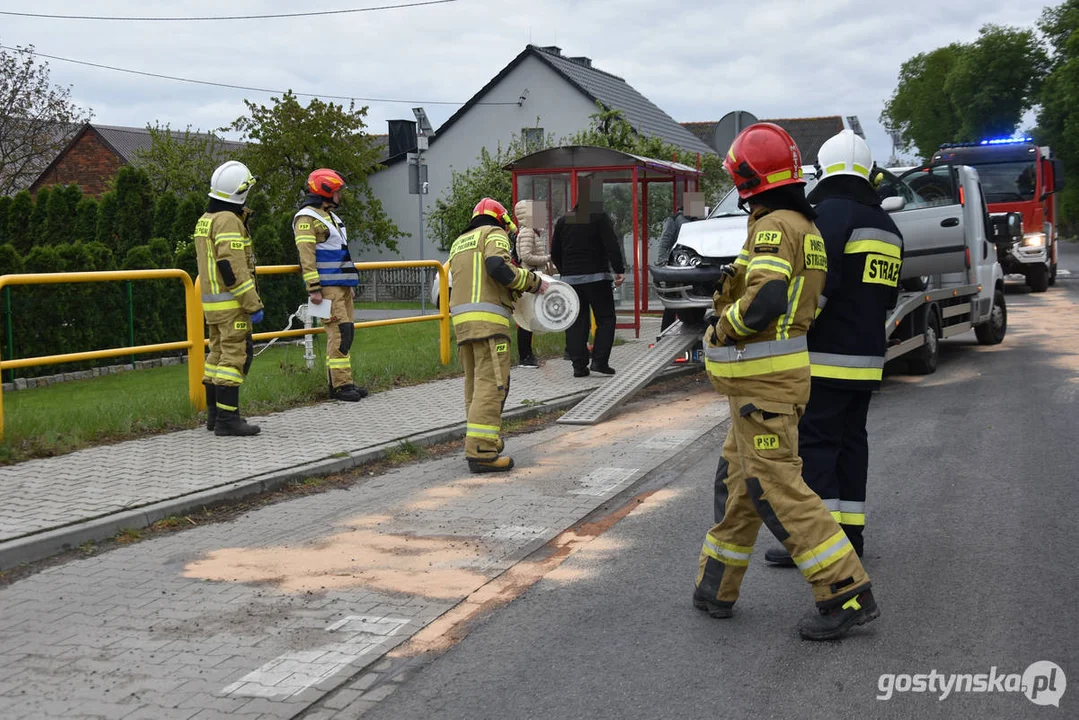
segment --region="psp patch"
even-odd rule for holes
[[[302,231],[311,229],[311,224],[308,222],[299,222],[297,228],[297,229]]]
[[[778,231],[760,231],[756,233],[754,240],[754,245],[780,245],[782,238],[782,232]]]
[[[241,241],[230,241],[230,248],[234,250],[242,250],[244,247],[244,243]]]
[[[236,321],[234,324],[234,329],[239,330],[248,330],[248,323],[245,321]]]
[[[824,241],[821,236],[807,233],[804,237],[804,252],[805,268],[808,270],[818,270],[827,271],[828,266],[826,249]]]
[[[897,286],[900,275],[901,260],[883,255],[869,253],[866,257],[862,281],[866,283],[880,284],[892,287]]]
[[[780,448],[780,440],[778,435],[773,434],[754,435],[754,446],[757,451],[775,450]]]
[[[495,346],[496,353],[500,354],[508,352],[508,343],[500,343]]]

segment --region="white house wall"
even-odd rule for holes
[[[423,197],[425,213],[449,187],[453,169],[461,172],[474,165],[483,146],[493,151],[500,141],[504,147],[522,128],[538,126],[557,140],[588,127],[591,114],[596,112],[595,106],[587,97],[538,59],[528,56],[483,97],[481,103],[511,103],[506,105],[475,104],[447,130],[445,136],[433,141],[425,155],[428,167],[429,194]],[[403,232],[411,233],[411,237],[398,238],[398,253],[353,247],[353,258],[360,260],[420,259],[417,196],[408,193],[407,163],[401,161],[372,176],[369,181],[376,196],[380,199],[387,214]],[[424,259],[446,260],[446,254],[438,250],[425,228]],[[522,106],[518,106],[517,101],[526,88],[529,92]]]

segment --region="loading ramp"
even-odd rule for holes
[[[593,425],[600,422],[623,403],[667,369],[676,358],[688,351],[701,341],[705,325],[685,325],[680,321],[674,321],[657,339],[656,343],[633,364],[624,369],[619,369],[617,374],[605,382],[556,421],[561,424]]]

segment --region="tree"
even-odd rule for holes
[[[88,243],[95,241],[98,216],[98,201],[92,197],[83,197],[78,203],[76,207],[74,224],[72,230],[72,237],[75,242]]]
[[[14,196],[8,211],[6,237],[16,250],[24,255],[29,252],[33,244],[33,238],[31,220],[34,210],[34,201],[28,190],[22,190]]]
[[[175,222],[179,204],[177,197],[172,191],[162,191],[158,196],[155,203],[153,228],[152,233],[153,237],[164,238],[170,237],[172,233],[172,228]]]
[[[951,98],[960,120],[955,140],[974,141],[987,137],[1009,135],[1015,131],[1025,111],[1034,106],[1041,80],[1047,70],[1048,60],[1032,31],[989,24],[982,27],[978,39],[961,53],[946,80],[945,91]]]
[[[65,188],[56,187],[47,197],[45,205],[44,221],[39,241],[54,245],[72,242],[72,221],[75,215],[74,208],[69,205],[70,195]]]
[[[7,235],[7,220],[12,202],[12,197],[4,196],[0,198],[0,244],[8,242]]]
[[[511,174],[503,169],[505,164],[525,154],[519,139],[515,135],[507,148],[498,145],[493,154],[486,148],[482,148],[476,164],[462,172],[452,170],[450,186],[434,203],[434,209],[427,214],[427,222],[430,234],[442,250],[448,250],[455,238],[462,233],[471,220],[473,207],[482,197],[490,197],[499,201],[512,212],[512,189]]]
[[[96,232],[96,240],[117,252],[118,248],[116,231],[117,217],[117,199],[115,191],[109,191],[100,196]]]
[[[203,213],[208,201],[205,195],[191,192],[179,204],[169,238],[172,243],[178,255],[186,245],[191,245],[191,239],[197,223]]]
[[[116,231],[119,243],[118,248],[120,253],[125,253],[130,249],[146,243],[153,231],[154,215],[154,200],[149,179],[145,171],[126,164],[120,168],[115,179],[115,188],[117,208],[116,213]]]
[[[158,123],[146,125],[151,137],[150,148],[135,151],[136,164],[148,174],[155,195],[171,191],[181,196],[187,193],[197,191],[205,192],[216,167],[230,158],[222,139],[213,133],[193,132],[189,126],[182,132],[171,130],[168,124],[163,127]]]
[[[228,129],[240,133],[243,139],[250,141],[240,153],[240,158],[256,176],[273,212],[292,211],[298,206],[308,174],[318,167],[330,167],[340,173],[347,183],[340,214],[356,240],[366,244],[396,249],[396,238],[403,234],[386,215],[379,200],[372,193],[366,178],[378,168],[379,151],[371,136],[365,132],[366,107],[357,109],[353,102],[347,107],[314,99],[304,108],[291,91],[272,99],[269,107],[244,100],[249,114],[234,121]]]
[[[26,48],[17,47],[14,54],[0,48],[0,195],[9,195],[28,187],[76,133],[81,125],[90,120],[93,111],[82,109],[71,101],[69,88],[51,85],[48,63],[36,61],[32,45]]]
[[[922,158],[929,158],[943,143],[954,139],[958,133],[961,121],[944,86],[963,49],[962,45],[954,43],[927,53],[919,53],[901,65],[896,89],[880,115],[880,121],[884,126],[899,131],[903,150],[915,149]]]
[[[44,236],[48,202],[52,194],[52,187],[44,187],[39,189],[34,199],[34,207],[30,221],[32,237],[32,244],[37,244],[41,243]]]
[[[1051,54],[1049,71],[1042,86],[1040,96],[1041,104],[1035,136],[1039,143],[1051,146],[1055,155],[1063,161],[1068,181],[1059,197],[1059,210],[1063,227],[1062,233],[1073,234],[1079,229],[1079,0],[1068,0],[1058,6],[1045,9],[1039,23],[1039,28],[1048,41]]]

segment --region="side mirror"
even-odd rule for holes
[[[892,196],[882,200],[881,207],[884,211],[889,213],[901,210],[906,205],[904,198],[897,196]]]
[[[990,217],[992,240],[995,245],[1008,247],[1022,240],[1023,235],[1022,220],[1022,214],[1017,212],[992,214]]]

